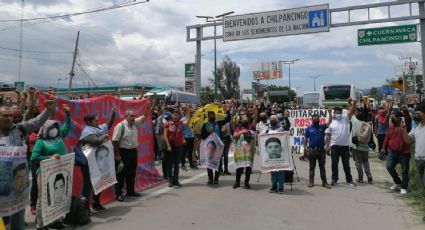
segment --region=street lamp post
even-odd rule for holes
[[[67,77],[63,79],[62,78],[58,78],[57,81],[57,90],[56,95],[57,93],[57,98],[59,98],[59,82],[62,80],[67,80],[68,78]]]
[[[291,87],[291,64],[295,64],[296,61],[300,61],[301,60],[297,58],[297,59],[292,60],[288,60],[280,61],[279,62],[284,64],[288,64],[289,70],[288,74],[289,82],[289,93],[290,95]]]
[[[218,98],[218,85],[219,83],[217,73],[217,54],[216,43],[217,37],[216,39],[217,34],[216,23],[223,20],[223,17],[234,13],[234,11],[230,11],[216,16],[215,17],[211,16],[195,16],[198,18],[202,18],[206,19],[206,22],[213,22],[214,24],[214,99],[217,100]]]
[[[317,76],[312,76],[308,77],[311,78],[314,80],[314,92],[316,92],[316,78],[317,80],[320,76],[321,78],[321,75],[315,75]]]

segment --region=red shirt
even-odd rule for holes
[[[410,150],[409,145],[404,142],[402,135],[402,130],[400,126],[396,127],[394,125],[390,125],[390,126],[386,134],[384,142],[382,149],[387,150],[387,148],[393,152],[391,153],[398,154],[402,153],[405,154],[410,154]]]
[[[182,146],[184,145],[184,141],[183,128],[184,127],[183,122],[179,121],[175,122],[173,121],[171,121],[164,124],[164,129],[168,129],[168,133],[167,135],[170,145],[173,145],[177,147]]]

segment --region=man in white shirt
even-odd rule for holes
[[[349,164],[350,155],[350,151],[349,147],[351,142],[350,141],[350,120],[355,110],[355,102],[349,102],[349,110],[346,116],[342,114],[342,108],[338,107],[334,108],[335,117],[329,127],[326,131],[326,143],[328,151],[330,146],[332,164],[331,162],[332,174],[332,181],[331,185],[336,185],[338,180],[338,169],[339,159],[341,158],[346,178],[346,182],[352,186],[356,186],[354,185]]]
[[[409,134],[407,134],[407,130],[405,125],[402,126],[403,132],[403,138],[405,142],[409,144],[415,142],[415,157],[417,169],[420,178],[423,185],[425,189],[425,102],[420,103],[422,104],[417,105],[413,119],[416,122],[417,126],[411,130]],[[425,221],[425,216],[422,220]]]

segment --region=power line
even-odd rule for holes
[[[60,19],[70,17],[77,16],[94,13],[107,11],[122,8],[141,4],[149,2],[149,0],[147,0],[140,2],[124,3],[96,9],[88,10],[85,11],[72,13],[60,15],[46,17],[30,18],[23,19],[21,20],[27,22],[28,21],[36,21],[50,19]],[[0,23],[9,22],[18,22],[22,21],[19,19],[8,19],[6,20],[0,20]]]
[[[29,50],[24,50],[12,48],[9,48],[0,46],[0,49],[14,51],[19,52],[21,51],[25,53],[33,53],[50,54],[71,54],[74,52],[62,51],[45,51]]]

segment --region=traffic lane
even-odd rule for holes
[[[182,180],[184,186],[179,189],[168,189],[163,185],[155,191],[165,190],[152,197],[150,190],[145,192],[142,199],[129,199],[124,203],[114,203],[108,206],[108,211],[101,213],[96,213],[93,219],[93,223],[82,229],[114,229],[124,227],[128,229],[162,229],[167,228],[178,229],[261,229],[280,229],[284,227],[288,229],[362,229],[366,228],[385,229],[422,229],[423,225],[418,224],[410,213],[412,211],[407,206],[386,189],[384,183],[376,183],[372,185],[364,185],[354,188],[341,184],[329,190],[319,186],[318,169],[316,169],[316,186],[312,188],[306,188],[308,169],[308,164],[296,160],[301,183],[295,183],[291,192],[289,184],[285,184],[285,195],[268,193],[270,186],[270,174],[263,174],[258,184],[256,181],[259,176],[257,169],[251,177],[252,190],[247,190],[243,188],[231,189],[236,175],[220,177],[220,184],[216,186],[206,186],[207,177],[205,171],[199,170],[195,177],[190,177]],[[374,178],[383,181],[388,179],[383,170],[377,170]],[[328,178],[330,174],[330,158],[328,158],[327,170]],[[372,169],[384,167],[377,163],[372,163]],[[356,172],[352,167],[353,176]]]

